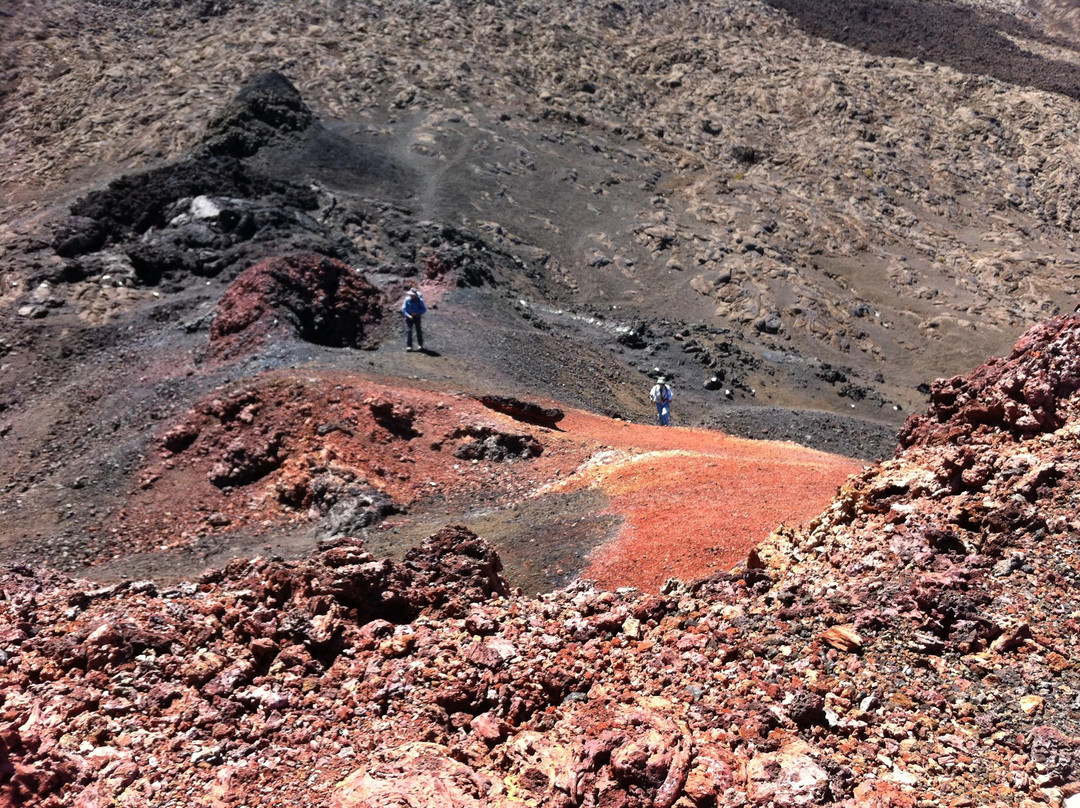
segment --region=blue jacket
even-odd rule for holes
[[[423,315],[427,311],[426,306],[422,298],[407,295],[401,307],[402,314],[406,316],[419,315]]]

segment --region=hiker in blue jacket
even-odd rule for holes
[[[405,350],[411,352],[413,348],[413,331],[415,327],[418,349],[424,351],[422,326],[421,324],[422,316],[428,310],[418,289],[412,288],[407,293],[401,307],[401,311],[406,323],[407,333],[407,345]]]
[[[672,398],[672,391],[664,376],[660,376],[650,392],[650,398],[657,407],[658,421],[661,426],[668,426],[670,417],[670,406]]]

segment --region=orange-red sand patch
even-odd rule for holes
[[[706,430],[636,426],[575,412],[568,414],[564,427],[568,434],[600,440],[612,449],[601,453],[567,485],[599,486],[611,499],[610,509],[624,520],[616,539],[595,551],[582,575],[606,588],[632,586],[655,592],[668,577],[692,580],[729,568],[746,559],[748,551],[782,523],[799,524],[823,511],[845,479],[862,467],[855,461],[786,443],[742,440]]]

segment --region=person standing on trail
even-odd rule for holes
[[[650,392],[650,399],[656,405],[659,425],[664,426],[669,425],[670,413],[670,405],[672,398],[672,391],[664,376],[660,376]]]
[[[401,312],[405,320],[407,332],[407,343],[405,351],[409,352],[413,351],[413,332],[415,328],[418,350],[424,351],[423,335],[421,322],[422,316],[427,310],[419,289],[413,288],[407,292],[401,307]]]

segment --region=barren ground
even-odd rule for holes
[[[160,436],[218,394],[292,380],[334,419],[327,378],[342,373],[350,390],[382,385],[397,397],[508,394],[620,419],[635,437],[623,443],[583,430],[571,450],[557,434],[539,459],[477,466],[468,485],[424,486],[427,462],[386,461],[414,482],[383,480],[398,513],[364,527],[374,545],[390,553],[443,519],[470,519],[510,535],[527,589],[565,581],[592,558],[589,573],[613,582],[617,551],[590,552],[616,534],[648,542],[675,513],[701,526],[685,565],[625,576],[642,582],[728,564],[779,521],[804,519],[839,478],[777,498],[757,484],[773,467],[710,465],[715,449],[676,446],[683,428],[713,427],[748,438],[777,438],[862,461],[889,456],[903,418],[922,407],[929,382],[1005,351],[1024,327],[1070,304],[1076,290],[1073,153],[1061,136],[1075,116],[1075,20],[1051,3],[1018,17],[1005,4],[884,3],[874,9],[812,2],[748,3],[737,8],[570,5],[544,12],[551,25],[537,31],[531,5],[437,6],[422,14],[378,5],[119,2],[15,4],[4,15],[1,147],[6,157],[0,295],[3,311],[0,417],[3,557],[36,559],[101,575],[177,575],[242,552],[303,553],[334,502],[290,503],[266,487],[298,457],[326,450],[345,433],[306,435],[294,412],[267,445],[230,448],[224,437],[206,452],[262,475],[237,485],[207,482],[214,469],[161,457]],[[370,321],[350,345],[290,290],[269,292],[259,335],[214,342],[219,303],[246,269],[269,256],[301,252],[340,259],[368,284]],[[643,474],[638,490],[579,482],[543,499],[523,497],[537,486],[563,479],[606,447]],[[427,354],[402,353],[395,309],[403,289],[421,285],[430,305]],[[675,380],[677,426],[654,446],[645,392],[658,372]],[[543,523],[567,550],[525,552]],[[374,487],[374,447],[357,474]],[[946,48],[937,25],[945,14],[955,35]],[[759,451],[803,457],[800,449],[762,445]],[[683,492],[705,492],[704,503],[684,502]],[[828,460],[839,476],[857,463]]]

